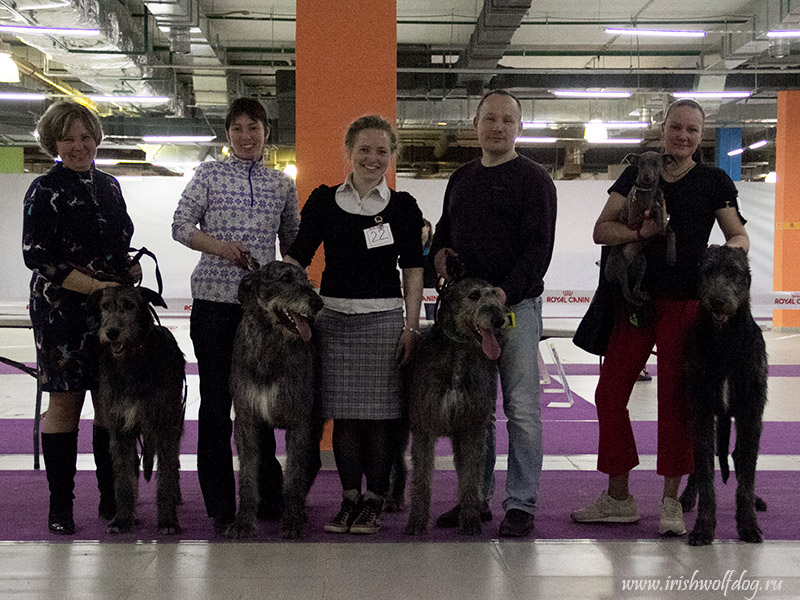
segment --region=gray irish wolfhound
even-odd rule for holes
[[[481,532],[480,510],[483,499],[481,492],[486,431],[496,405],[497,373],[494,362],[501,353],[497,337],[504,322],[504,311],[496,289],[482,280],[467,278],[450,285],[441,292],[437,321],[422,338],[409,367],[409,381],[410,389],[409,414],[412,436],[412,481],[411,509],[406,532],[413,535],[424,534],[428,527],[435,442],[438,437],[450,436],[458,479],[461,532],[475,536]]]
[[[227,534],[232,539],[252,536],[259,501],[258,476],[260,458],[259,443],[259,425],[265,422],[272,426],[285,429],[287,458],[283,489],[285,507],[281,524],[281,537],[294,538],[301,536],[306,519],[305,499],[320,466],[319,447],[323,421],[317,414],[313,353],[310,323],[324,304],[312,288],[304,270],[289,263],[274,261],[244,276],[239,286],[239,300],[243,309],[243,317],[235,337],[230,385],[235,413],[235,437],[239,460],[239,510]]]
[[[716,426],[716,448],[723,481],[727,482],[729,473],[728,456],[731,419],[735,419],[737,445],[732,455],[738,484],[736,495],[736,523],[740,539],[747,542],[761,542],[763,537],[756,518],[757,499],[754,484],[764,408],[767,398],[767,381],[768,367],[765,343],[760,329],[751,315],[749,293],[751,277],[746,253],[741,248],[709,247],[701,265],[700,294],[701,311],[699,322],[691,334],[687,355],[687,388],[694,428],[695,468],[681,497],[684,510],[689,510],[698,497],[698,516],[687,541],[692,545],[708,545],[715,538],[716,510],[714,478],[715,422]],[[761,510],[767,508],[759,501]]]
[[[637,166],[638,170],[636,182],[626,198],[626,202],[618,220],[632,229],[638,230],[642,226],[647,210],[657,223],[659,235],[668,236],[668,262],[675,263],[675,248],[674,235],[669,228],[664,198],[659,186],[660,177],[665,160],[670,160],[657,152],[649,151],[638,155],[631,155],[631,164]],[[646,268],[646,259],[643,251],[647,241],[641,240],[611,247],[604,272],[607,281],[617,284],[628,306],[640,306],[650,300],[649,294],[641,288]]]
[[[141,439],[144,477],[149,482],[153,469],[154,458],[157,457],[157,491],[158,533],[175,534],[179,532],[177,508],[181,498],[179,483],[179,455],[185,408],[184,386],[185,376],[185,359],[173,335],[165,328],[155,323],[149,304],[167,307],[162,298],[154,291],[142,287],[118,286],[104,289],[92,295],[100,310],[99,338],[101,343],[99,399],[108,417],[117,511],[109,526],[110,533],[126,532],[135,524],[135,507],[138,491],[139,458],[137,454],[137,439]]]

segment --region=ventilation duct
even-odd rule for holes
[[[50,0],[33,0],[25,4],[29,7],[24,16],[11,10],[20,24],[66,28],[84,28],[99,29],[100,36],[80,38],[21,34],[20,39],[66,67],[68,71],[102,94],[124,93],[129,95],[174,96],[175,92],[171,76],[159,75],[146,65],[158,62],[150,49],[144,19],[132,16],[122,3],[112,1],[84,0],[70,0],[68,4],[56,5]]]
[[[210,25],[199,7],[197,0],[145,0],[144,4],[155,18],[159,29],[169,34],[170,48],[175,55],[175,63],[193,67],[192,78],[194,97],[194,105],[205,108],[210,112],[224,112],[229,101],[227,76],[223,68],[224,63],[215,47],[210,41],[213,37],[210,33]],[[197,67],[209,67],[204,70]]]
[[[531,0],[485,0],[475,28],[470,38],[462,67],[468,69],[495,69],[510,45],[513,36],[531,5]],[[466,86],[470,94],[479,95],[491,77],[487,75],[471,75],[465,74],[459,76],[458,83],[462,86]]]

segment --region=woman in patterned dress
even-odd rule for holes
[[[185,189],[175,212],[172,227],[173,238],[186,246],[202,253],[191,279],[193,302],[190,325],[190,333],[198,364],[201,396],[198,423],[198,475],[207,512],[217,530],[224,530],[232,522],[236,511],[234,470],[231,445],[232,423],[230,415],[232,402],[228,387],[234,338],[243,313],[237,298],[239,282],[249,267],[275,260],[277,236],[282,254],[295,238],[299,221],[296,189],[291,178],[264,165],[262,154],[271,128],[264,107],[254,98],[238,98],[228,108],[225,127],[232,154],[226,162],[203,162]],[[282,513],[281,487],[283,471],[275,456],[275,437],[271,427],[264,425],[260,433],[262,452],[259,477],[260,504],[259,517],[274,519]]]
[[[141,267],[130,265],[128,251],[133,229],[118,182],[111,176],[96,169],[94,161],[103,132],[98,118],[85,107],[70,101],[51,105],[36,125],[40,145],[50,156],[62,158],[49,172],[33,181],[25,197],[23,228],[23,255],[25,263],[33,272],[30,287],[30,313],[35,339],[39,377],[43,390],[49,392],[49,402],[42,431],[42,448],[50,492],[49,530],[56,534],[74,534],[73,493],[76,468],[78,426],[86,390],[97,390],[98,324],[87,311],[87,297],[95,291],[124,282],[132,283],[141,277]],[[108,429],[104,427],[104,416],[92,393],[95,410],[93,441],[98,484],[101,494],[99,515],[110,520],[115,512]]]

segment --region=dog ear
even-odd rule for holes
[[[100,303],[104,292],[104,288],[100,288],[102,289],[97,290],[90,294],[85,302],[86,310],[92,315],[98,316],[100,311]]]
[[[237,299],[241,305],[245,305],[249,299],[253,292],[256,276],[258,272],[248,272],[241,280],[238,289]]]
[[[626,163],[632,166],[636,166],[638,163],[639,155],[634,153],[629,153],[623,158],[622,163]]]
[[[449,279],[448,283],[453,283],[461,280],[466,277],[466,270],[463,263],[460,258],[456,255],[448,252],[446,256],[446,267]]]
[[[142,287],[138,287],[138,292],[143,301],[150,304],[154,306],[159,306],[163,308],[167,308],[167,305],[162,296],[155,291],[148,288]]]

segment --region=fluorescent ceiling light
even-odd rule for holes
[[[744,148],[737,148],[739,149],[735,149],[728,152],[727,153],[728,156],[734,156],[742,154],[744,152]]]
[[[595,140],[591,139],[585,140],[591,144],[607,144],[630,145],[637,145],[644,141],[640,138],[609,138],[602,140],[599,139]]]
[[[529,121],[522,123],[523,129],[541,129],[546,128],[549,126],[548,122],[540,121]]]
[[[210,142],[216,139],[216,135],[194,136],[142,136],[142,141],[148,143],[195,143]]]
[[[46,96],[45,94],[37,93],[0,93],[0,101],[40,101],[45,100]]]
[[[21,12],[34,10],[38,11],[43,10],[57,8],[63,8],[69,6],[70,4],[69,0],[63,0],[60,2],[47,4],[31,5],[24,5],[22,6],[18,5],[14,7],[17,12]]]
[[[641,121],[603,121],[602,124],[608,129],[627,129],[646,128],[650,126],[649,122]],[[585,123],[585,127],[589,125],[589,123]]]
[[[755,149],[763,147],[767,145],[768,144],[768,140],[762,140],[757,142],[756,142],[748,146],[749,149]]]
[[[683,92],[674,92],[672,95],[676,98],[746,98],[751,96],[751,92],[747,91],[736,91],[704,92],[687,91]]]
[[[773,38],[790,37],[800,37],[800,30],[772,30],[767,33],[767,37]]]
[[[22,26],[0,25],[0,32],[34,35],[78,36],[81,37],[94,37],[100,35],[100,29],[72,28],[40,27],[34,26]]]
[[[167,103],[171,100],[169,97],[145,96],[134,96],[98,95],[89,95],[89,99],[95,102],[127,103],[148,104],[162,104]]]
[[[697,38],[706,36],[706,32],[702,30],[668,30],[629,28],[606,28],[605,32],[609,34],[618,35],[652,36],[657,37],[690,37]]]
[[[521,136],[516,138],[515,142],[524,144],[527,143],[555,143],[558,139],[554,137],[533,137]]]
[[[631,92],[617,91],[603,91],[559,90],[555,90],[551,92],[557,96],[561,97],[584,98],[628,98],[632,95]]]

